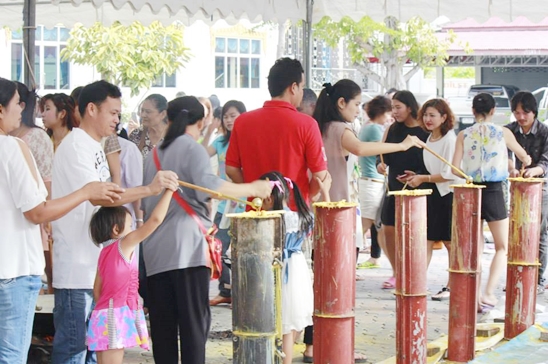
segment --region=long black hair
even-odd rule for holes
[[[222,128],[225,134],[222,141],[224,147],[225,146],[229,143],[229,142],[231,134],[231,131],[227,129],[224,121],[224,117],[225,115],[231,107],[235,108],[240,114],[242,114],[246,112],[246,108],[243,102],[235,100],[230,100],[223,105],[220,118],[221,122]]]
[[[160,147],[161,151],[165,149],[176,139],[180,136],[185,134],[188,125],[193,125],[204,118],[205,112],[203,104],[194,96],[183,96],[175,99],[169,102],[167,108],[167,116],[170,123],[163,141]]]
[[[17,90],[17,87],[16,83],[6,79],[0,77],[0,105],[6,108],[7,108],[10,102],[14,96]]]
[[[20,102],[24,102],[25,106],[21,114],[22,118],[21,120],[24,125],[31,128],[38,127],[35,123],[35,116],[36,104],[38,97],[34,89],[30,91],[25,84],[16,81],[17,88],[20,98]]]
[[[290,179],[286,179],[280,172],[274,171],[262,175],[259,179],[271,181],[280,185],[281,189],[274,187],[272,190],[271,197],[273,201],[273,210],[284,210],[284,202],[289,203],[291,194],[290,191],[290,184],[293,191],[293,197],[301,223],[301,231],[307,233],[313,228],[313,216],[300,191],[296,183]]]
[[[313,116],[318,123],[322,135],[324,135],[327,128],[328,123],[333,121],[346,122],[339,111],[338,105],[338,101],[341,97],[348,103],[357,96],[361,94],[361,88],[354,81],[347,79],[343,79],[332,85],[329,83],[325,83],[316,103],[316,107]]]
[[[400,90],[402,91],[398,91],[393,95],[392,100],[396,100],[402,103],[406,106],[410,108],[411,110],[410,114],[415,120],[418,117],[419,105],[414,95],[410,91],[406,90]]]

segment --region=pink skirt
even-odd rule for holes
[[[113,349],[118,349],[129,348],[139,346],[144,349],[149,350],[149,337],[143,310],[132,310],[127,306],[116,308],[110,307],[106,309],[97,310],[93,310],[89,322],[87,334],[86,343],[90,351],[103,351]]]

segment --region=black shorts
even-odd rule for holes
[[[381,221],[383,225],[390,226],[395,226],[395,196],[391,195],[386,195],[383,201],[381,217]]]
[[[428,187],[432,189],[432,194],[427,196],[427,240],[432,241],[451,241],[452,212],[453,196],[452,192],[442,197],[439,192],[437,186],[434,184]]]
[[[508,218],[508,213],[504,195],[503,186],[503,182],[474,182],[475,185],[481,185],[486,187],[481,190],[481,219],[489,222],[502,220]]]

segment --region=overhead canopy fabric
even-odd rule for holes
[[[53,26],[60,23],[69,27],[76,23],[88,25],[98,20],[107,25],[115,21],[127,23],[137,20],[147,24],[156,19],[166,24],[179,21],[187,25],[197,19],[212,21],[223,19],[233,23],[243,18],[253,21],[277,21],[306,19],[306,0],[37,0],[37,23],[48,26]],[[420,16],[426,20],[431,21],[441,16],[446,16],[453,22],[469,17],[482,21],[495,16],[509,22],[519,16],[524,16],[533,21],[539,21],[548,14],[548,1],[530,0],[314,0],[313,12],[312,16],[313,22],[319,21],[324,15],[337,19],[347,15],[356,20],[368,15],[376,20],[382,20],[387,16],[392,15],[404,21],[414,16]],[[22,11],[24,0],[0,0],[0,25],[15,28],[22,27]]]

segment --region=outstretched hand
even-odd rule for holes
[[[408,150],[409,148],[414,147],[423,148],[425,145],[425,143],[421,141],[418,137],[411,135],[407,135],[407,137],[401,142],[402,146],[403,144],[404,150]]]
[[[172,191],[176,191],[179,185],[178,182],[178,178],[177,174],[171,171],[158,171],[155,176],[152,182],[148,185],[153,195],[157,195],[161,193],[164,189],[168,189]]]
[[[250,196],[257,197],[264,199],[271,196],[273,186],[269,181],[263,180],[257,180],[255,181],[250,183],[251,187],[251,192]]]
[[[108,201],[112,203],[121,198],[120,194],[124,192],[125,190],[114,183],[108,182],[90,182],[82,188],[85,192],[88,200],[101,201]]]

